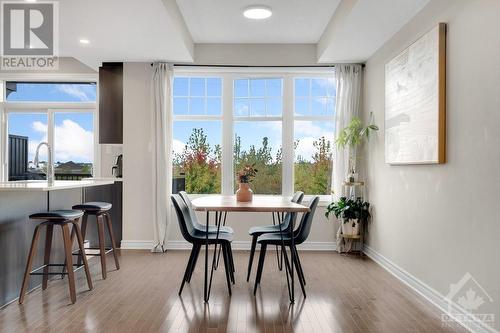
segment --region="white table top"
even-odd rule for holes
[[[53,185],[49,186],[46,180],[28,180],[26,181],[20,181],[0,182],[0,192],[9,191],[41,191],[43,192],[56,190],[73,189],[88,187],[107,185],[113,184],[115,182],[111,180],[92,180],[70,181],[55,181]]]
[[[193,209],[199,211],[216,211],[251,212],[308,212],[310,208],[299,204],[291,202],[290,198],[282,196],[264,195],[254,195],[252,202],[237,202],[235,195],[228,196],[220,195],[211,195],[194,199],[192,202]]]

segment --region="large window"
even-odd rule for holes
[[[174,116],[173,129],[173,192],[176,193],[181,190],[185,190],[189,193],[221,193],[221,159],[222,153],[221,149],[222,129],[222,80],[218,78],[190,77],[176,77],[174,81],[173,94],[173,112]]]
[[[282,136],[282,78],[260,78],[258,79],[234,79],[234,104],[233,108],[234,126],[234,155],[233,160],[235,174],[246,165],[254,165],[258,172],[258,176],[252,184],[252,190],[258,194],[277,194],[282,192],[282,160],[281,156]]]
[[[209,73],[205,75],[187,70],[181,70],[176,73],[172,95],[174,119],[173,131],[174,177],[173,192],[185,189],[189,193],[217,193],[232,194],[237,188],[236,173],[246,165],[254,165],[259,173],[251,186],[255,194],[290,194],[299,189],[307,194],[330,195],[332,173],[335,101],[335,86],[332,72],[295,73],[274,71],[270,73],[230,72]]]
[[[330,78],[296,78],[294,88],[294,189],[302,191],[307,194],[316,194],[325,195],[330,194],[332,177],[333,151],[335,100],[335,89],[334,80]]]
[[[46,179],[48,156],[48,150],[46,146],[40,144],[44,142],[49,144],[52,148],[55,176],[57,180],[76,180],[92,176],[95,163],[96,148],[94,128],[96,101],[96,83],[41,83],[7,82],[4,86],[6,99],[2,112],[6,113],[6,130],[5,155],[7,160],[5,178],[9,180],[27,180]],[[39,147],[38,163],[35,163],[35,155]]]

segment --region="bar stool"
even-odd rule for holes
[[[42,212],[30,215],[29,219],[41,220],[45,221],[36,226],[34,232],[25,270],[22,286],[18,303],[22,304],[28,287],[30,275],[43,275],[42,286],[42,290],[47,289],[48,279],[49,275],[60,275],[62,272],[50,272],[49,268],[55,266],[59,267],[63,266],[67,269],[62,273],[68,275],[69,287],[71,302],[76,303],[75,279],[74,272],[84,266],[87,281],[89,289],[93,289],[88,263],[85,254],[82,235],[77,220],[83,216],[83,212],[75,210],[53,210],[55,211]],[[65,253],[65,264],[50,264],[50,258],[54,225],[60,226],[62,230],[63,241]],[[46,227],[46,232],[44,258],[44,264],[40,267],[32,271],[31,269],[34,258],[36,255],[36,247],[40,232],[42,227]],[[83,264],[73,264],[72,255],[72,246],[69,225],[73,225],[72,230],[76,235],[78,240],[79,252],[82,253]],[[43,269],[41,273],[36,271]]]
[[[103,279],[106,279],[107,275],[106,262],[106,254],[113,251],[116,269],[120,269],[118,258],[116,251],[116,245],[109,211],[112,207],[112,203],[100,202],[85,202],[85,203],[74,205],[71,209],[83,211],[82,228],[81,228],[83,237],[85,240],[88,216],[93,214],[96,218],[99,242],[99,247],[87,248],[87,250],[99,250],[99,253],[91,253],[86,255],[93,256],[100,256],[102,275]],[[105,217],[107,229],[111,243],[111,248],[105,248],[104,220],[103,217]],[[80,264],[80,256],[78,261]]]

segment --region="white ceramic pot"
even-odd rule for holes
[[[347,235],[351,235],[349,236],[355,235],[359,235],[359,220],[357,219],[350,219],[346,221],[345,222],[345,218],[342,222],[341,229],[342,227],[342,234]]]

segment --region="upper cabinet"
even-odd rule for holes
[[[99,144],[123,144],[123,63],[114,63],[104,63],[99,69]]]

